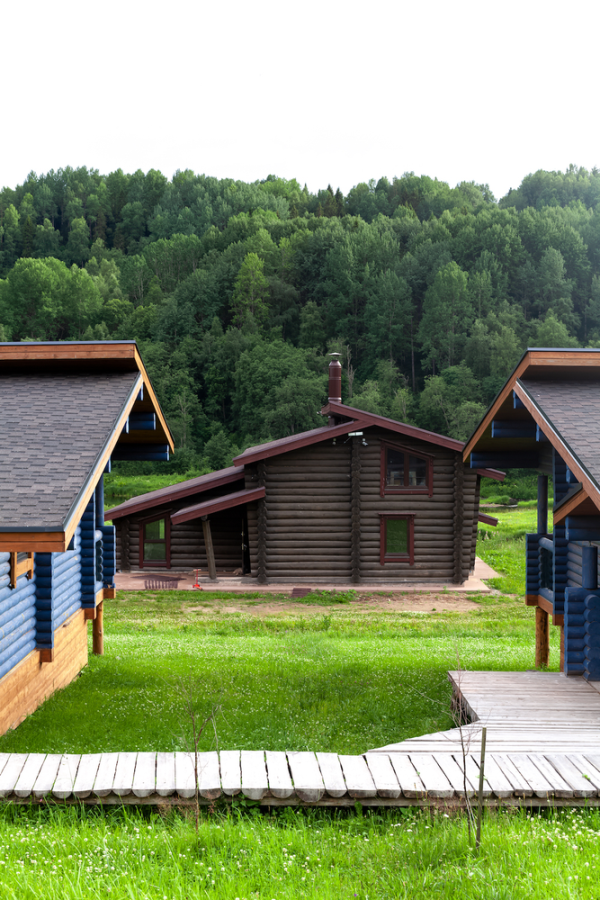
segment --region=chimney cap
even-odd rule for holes
[[[334,357],[338,357],[342,355],[340,352],[332,352],[327,355]]]

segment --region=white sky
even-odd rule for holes
[[[3,4],[0,186],[21,184],[29,172],[84,165],[106,173],[120,167],[129,172],[157,168],[170,178],[177,168],[251,181],[273,173],[305,183],[314,191],[330,183],[346,192],[358,182],[413,170],[455,184],[463,179],[488,183],[498,198],[537,168],[564,169],[567,165],[600,166],[598,99],[598,4],[572,0],[568,4],[536,0],[419,0],[362,0],[287,0],[214,0],[210,3],[187,0],[110,0],[92,4],[77,0]]]

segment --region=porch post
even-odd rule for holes
[[[535,658],[535,664],[536,668],[548,666],[549,662],[549,617],[548,613],[538,606],[536,609],[536,635]]]
[[[210,522],[207,516],[202,516],[202,524],[204,540],[207,558],[209,576],[210,580],[216,581],[217,580],[215,559]]]
[[[548,475],[538,475],[538,488],[537,511],[537,533],[545,535],[548,533]]]

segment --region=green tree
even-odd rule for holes
[[[300,311],[300,334],[299,345],[303,348],[323,348],[325,341],[325,333],[322,316],[319,307],[315,301],[309,300]]]
[[[472,300],[468,291],[468,275],[454,262],[450,262],[439,270],[432,285],[426,292],[422,319],[419,329],[418,336],[429,365],[436,367],[453,366],[459,359],[466,340],[468,328],[473,318]]]
[[[558,319],[551,310],[550,310],[543,321],[539,322],[534,333],[534,346],[545,348],[566,348],[579,346],[577,340],[570,335],[565,324]]]
[[[268,304],[269,292],[269,284],[264,274],[264,263],[256,253],[247,253],[236,279],[231,305],[232,318],[235,325],[240,328],[251,319],[260,325],[266,322],[269,312]]]

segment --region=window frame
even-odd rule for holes
[[[171,546],[170,523],[170,513],[164,513],[159,515],[155,515],[139,520],[139,563],[140,569],[147,568],[171,568]],[[144,546],[146,542],[151,543],[164,543],[166,548],[166,557],[164,561],[156,560],[145,560],[144,555]],[[146,541],[145,534],[146,526],[161,520],[165,520],[165,540],[152,540]]]
[[[380,458],[380,496],[383,497],[388,494],[416,494],[433,496],[433,457],[424,453],[390,441],[381,441]],[[401,487],[388,487],[386,482],[387,476],[387,454],[390,449],[405,454],[404,468],[405,476],[405,485]],[[408,459],[411,455],[427,463],[426,485],[414,487],[407,484],[409,475],[409,464]]]
[[[411,567],[414,563],[414,524],[415,514],[397,514],[389,512],[380,512],[380,565],[384,566],[386,563],[399,562],[407,562]],[[386,553],[386,541],[387,521],[391,519],[400,519],[408,521],[408,552],[405,554],[390,554]]]

